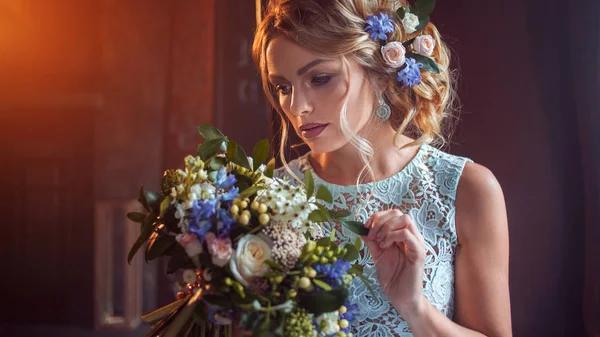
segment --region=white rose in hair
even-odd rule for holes
[[[428,56],[432,55],[435,45],[435,40],[429,35],[422,35],[417,37],[413,43],[413,47],[416,53],[421,55]]]
[[[407,33],[411,34],[417,31],[416,30],[416,29],[420,22],[419,21],[418,17],[414,14],[410,13],[406,13],[404,19],[402,20],[403,26],[404,26]]]
[[[404,46],[399,42],[393,41],[395,42],[388,42],[385,46],[381,47],[381,51],[383,58],[388,65],[394,68],[399,68],[405,64],[405,60],[406,51]]]

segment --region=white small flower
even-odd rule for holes
[[[416,53],[425,56],[431,56],[433,52],[435,45],[435,40],[429,35],[420,35],[415,38],[415,40],[412,45]]]
[[[340,331],[340,327],[338,323],[339,315],[339,311],[335,311],[331,312],[322,314],[315,319],[322,332],[327,335],[334,334]]]
[[[194,269],[186,269],[183,273],[182,277],[184,282],[187,283],[193,283],[197,281],[197,276]]]
[[[206,170],[202,169],[198,171],[198,179],[202,181],[207,180],[208,178],[208,174]]]
[[[404,14],[406,15],[402,21],[403,25],[404,26],[407,33],[411,34],[417,31],[416,30],[416,29],[420,22],[419,21],[418,16],[412,13],[408,12]]]

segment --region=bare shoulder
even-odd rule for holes
[[[507,218],[504,197],[500,184],[492,172],[484,166],[468,162],[464,168],[458,185],[455,203],[455,220],[458,242],[455,264],[455,302],[455,319],[457,323],[490,336],[511,336],[510,294],[508,278],[509,268],[509,240]]]
[[[497,230],[502,230],[506,225],[506,211],[503,191],[495,175],[487,167],[471,162],[467,162],[464,168],[458,184],[456,198],[456,222],[459,239],[459,242],[473,238],[480,239],[480,235],[492,234]]]

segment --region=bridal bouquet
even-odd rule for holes
[[[201,125],[197,128],[205,140],[198,148],[197,155],[185,157],[183,169],[166,170],[163,177],[161,194],[141,189],[139,199],[147,213],[128,213],[128,218],[141,224],[141,234],[129,252],[128,262],[144,244],[146,261],[168,256],[168,273],[182,272],[185,283],[175,302],[144,315],[143,320],[152,326],[147,336],[204,336],[212,334],[231,336],[234,324],[256,336],[351,336],[350,331],[357,305],[348,302],[348,288],[355,276],[365,281],[361,266],[357,263],[359,242],[341,247],[334,242],[335,233],[323,238],[319,223],[326,221],[335,221],[364,236],[364,227],[358,222],[343,220],[349,212],[329,212],[321,202],[332,202],[330,192],[323,186],[315,186],[310,172],[305,172],[303,184],[292,184],[286,180],[273,177],[274,159],[264,164],[269,155],[269,141],[263,140],[255,146],[252,157],[248,157],[242,147],[210,125]]]

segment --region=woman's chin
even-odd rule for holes
[[[347,143],[336,141],[322,137],[324,138],[310,139],[305,139],[305,143],[307,144],[313,154],[319,154],[333,152],[340,149],[342,147]]]

